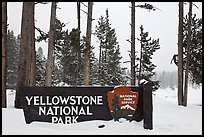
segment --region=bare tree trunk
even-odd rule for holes
[[[31,27],[32,27],[31,30],[31,76],[32,78],[30,84],[31,82],[31,86],[36,86],[36,79],[35,81],[36,75],[36,58],[35,43],[35,18],[34,16],[35,12],[34,14],[35,8],[35,2],[32,3],[32,8],[31,13],[32,11],[32,16],[31,20],[32,18]]]
[[[45,86],[51,86],[52,84],[52,75],[54,63],[54,50],[55,34],[55,29],[56,13],[56,8],[57,4],[56,2],[52,2],[51,11],[50,26],[49,36],[48,47],[48,55],[47,60],[46,71]]]
[[[17,79],[17,85],[15,101],[15,107],[17,108],[21,108],[20,95],[19,96],[20,88],[20,87],[25,86],[34,86],[35,84],[35,45],[34,22],[34,2],[23,2],[22,20],[21,25],[21,33],[20,44],[19,61]]]
[[[83,84],[87,86],[89,85],[90,77],[90,53],[91,41],[91,37],[92,29],[91,31],[92,23],[92,16],[93,2],[88,2],[88,10],[87,25],[86,38],[85,53],[84,68],[84,77]]]
[[[77,2],[77,11],[78,25],[78,32],[79,30],[78,35],[79,35],[78,38],[78,42],[79,46],[78,44],[77,58],[77,62],[76,75],[76,87],[78,84],[79,71],[81,59],[80,43],[80,32],[81,34],[80,27],[80,2]]]
[[[141,76],[142,71],[141,73],[142,70],[142,62],[143,50],[142,51],[143,47],[143,45],[141,41],[140,55],[140,63],[139,70],[138,81],[138,85],[140,84]],[[141,39],[142,41],[142,36],[141,35]]]
[[[26,85],[29,86],[35,86],[35,67],[36,69],[35,64],[36,64],[35,59],[35,31],[34,14],[34,4],[35,6],[34,2],[30,2],[28,15],[28,28],[27,32],[29,37],[28,38],[28,49],[27,54],[26,52],[27,57],[26,59],[30,61],[27,62],[27,66],[26,69],[27,67]]]
[[[103,46],[99,45],[99,64],[98,75],[99,73],[98,77],[98,81],[101,81],[102,76],[101,75],[102,70],[101,72],[102,64],[102,47]]]
[[[80,2],[77,2],[77,12],[78,24],[78,28],[80,31]]]
[[[6,53],[7,37],[7,2],[2,2],[2,108],[6,108],[7,107],[6,92]]]
[[[187,106],[187,101],[188,85],[188,78],[189,68],[190,54],[191,38],[191,29],[192,13],[192,2],[189,2],[189,13],[188,28],[188,32],[187,47],[187,53],[186,64],[185,79],[184,93],[183,100],[183,106]]]
[[[183,100],[183,2],[179,2],[179,20],[178,35],[178,105],[182,105],[183,103],[182,104]]]
[[[28,13],[28,9],[26,4],[28,3],[24,2],[23,3],[22,15],[21,28],[20,44],[19,57],[18,73],[17,76],[17,85],[15,101],[15,108],[21,108],[20,103],[20,97],[19,93],[20,91],[20,87],[27,85],[25,84],[26,78],[26,56],[27,46],[25,46],[29,44],[27,42],[28,36],[26,35],[27,25],[27,21],[26,16],[27,18],[26,14]]]
[[[132,5],[131,10],[131,85],[135,85],[136,76],[135,75],[135,2],[131,2]]]

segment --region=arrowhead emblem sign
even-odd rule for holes
[[[108,104],[109,109],[113,118],[114,118],[114,121],[119,121],[120,118],[124,118],[130,121],[131,121],[132,117],[135,112],[137,108],[138,98],[138,92],[135,92],[131,91],[131,87],[125,86],[116,86],[113,91],[109,91],[107,94]]]

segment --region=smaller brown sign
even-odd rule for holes
[[[108,103],[109,109],[113,118],[114,118],[114,121],[119,121],[120,118],[124,118],[130,121],[131,121],[132,117],[135,112],[137,108],[138,98],[138,92],[135,92],[131,91],[131,87],[125,86],[117,86],[116,88],[115,86],[113,91],[109,91],[107,94]]]

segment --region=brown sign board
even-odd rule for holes
[[[19,93],[21,108],[23,109],[26,123],[28,124],[34,121],[46,122],[57,123],[68,124],[80,122],[84,121],[97,120],[112,120],[113,117],[109,108],[107,95],[109,91],[115,90],[114,87],[21,87]],[[143,107],[144,103],[143,94],[143,87],[130,87],[132,92],[137,94],[136,100],[133,99],[137,105],[137,107],[130,105],[136,109],[131,119],[131,120],[140,121],[144,119]],[[120,89],[116,87],[116,91]]]

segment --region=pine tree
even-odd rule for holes
[[[72,29],[72,30],[68,35],[68,31],[66,34],[64,38],[64,45],[62,46],[61,53],[62,54],[61,61],[62,68],[63,74],[63,82],[64,82],[70,85],[77,85],[76,73],[80,71],[76,71],[77,65],[77,54],[79,50],[81,50],[79,46],[78,48],[79,43],[78,38],[78,29]]]
[[[82,38],[79,38],[79,33],[80,33],[78,28],[73,28],[71,32],[69,34],[67,30],[62,29],[67,25],[56,18],[56,27],[55,36],[54,57],[54,70],[52,74],[52,85],[56,85],[60,83],[60,82],[64,82],[69,85],[75,85],[73,86],[82,85],[83,83],[83,79],[84,71],[83,67],[84,63],[84,48],[86,41],[86,37],[82,36]],[[89,84],[91,85],[93,84],[97,84],[96,77],[96,73],[98,62],[93,52],[93,48],[91,45],[90,56],[90,70],[91,68],[90,75],[90,80]],[[41,36],[38,36],[36,41],[41,42],[39,41],[45,40],[45,42],[48,38],[48,34],[44,32],[38,28],[35,28],[39,31],[40,35]]]
[[[94,47],[95,46],[91,46],[90,49],[90,74],[89,85],[98,85],[99,82],[97,76],[98,78],[98,59],[96,57],[94,51],[93,53]],[[81,42],[82,40],[81,53],[81,63],[79,64],[83,64],[80,66],[85,66],[83,65],[84,63],[84,58],[85,54],[84,49],[86,41],[86,37],[84,35],[82,39]],[[80,69],[79,78],[79,82],[82,86],[83,82],[84,71]]]
[[[106,21],[102,15],[99,19],[98,24],[98,26],[96,26],[95,34],[96,34],[98,38],[100,43],[99,48],[99,64],[98,75],[99,73],[98,77],[98,81],[101,82],[98,84],[103,85],[106,83],[103,81],[105,76],[104,77],[104,72],[105,66],[103,62],[104,57],[103,55],[106,42],[105,38],[106,32],[106,24],[105,20]]]
[[[144,79],[148,81],[152,82],[153,87],[153,91],[157,90],[159,87],[159,81],[154,80],[153,82],[152,77],[156,74],[154,70],[156,67],[156,65],[152,63],[152,61],[151,60],[153,55],[156,50],[160,49],[159,40],[160,39],[153,40],[155,39],[148,38],[148,32],[144,32],[144,29],[142,25],[141,24],[140,31],[141,29],[140,37],[141,35],[141,39],[137,39],[140,41],[141,45],[141,51],[140,64],[141,62],[140,69],[140,73],[138,78],[139,80]]]
[[[52,74],[52,80],[51,85],[55,86],[56,85],[60,83],[58,82],[62,82],[62,73],[60,61],[62,56],[61,53],[62,47],[63,47],[66,35],[67,32],[68,34],[68,30],[63,30],[63,29],[66,25],[58,19],[56,17],[55,24],[55,36],[54,41],[55,39],[54,46],[54,52],[53,56],[54,60],[53,70],[51,76]],[[49,37],[48,33],[47,33],[43,31],[39,28],[36,27],[35,29],[40,33],[40,36],[37,36],[36,41],[36,42],[40,42],[43,41],[47,42],[47,41]]]
[[[202,18],[197,18],[195,13],[192,17],[191,35],[191,42],[190,51],[189,71],[190,77],[191,75],[192,82],[198,85],[202,84]],[[185,70],[185,66],[187,51],[187,47],[188,29],[188,16],[185,16],[184,21],[184,38],[183,45],[184,66],[183,66]]]
[[[83,35],[83,38],[79,40],[78,35],[79,37],[79,33],[78,29],[73,28],[71,32],[68,35],[68,31],[66,31],[66,34],[63,34],[63,39],[61,42],[61,47],[62,48],[58,49],[58,56],[60,53],[60,61],[62,73],[62,81],[70,85],[75,85],[75,86],[79,85],[83,85],[83,77],[84,73],[83,69],[84,63],[84,54],[85,56],[84,50],[85,42],[86,39]],[[90,79],[89,83],[90,85],[95,84],[97,84],[97,82],[95,78],[98,76],[96,76],[97,64],[97,60],[94,53],[93,52],[93,46],[91,46],[90,53]],[[79,43],[81,43],[80,46],[79,48]],[[75,69],[79,68],[78,69],[78,70]]]
[[[36,53],[36,86],[44,86],[45,79],[46,65],[46,59],[44,55],[43,54],[43,49],[40,47],[39,47]]]
[[[95,56],[94,52],[93,51],[94,47],[92,46],[91,46],[90,61],[90,85],[98,85],[99,82],[97,76],[98,78],[98,60]]]
[[[108,8],[106,11],[106,15],[105,17],[101,16],[99,19],[98,24],[96,27],[95,33],[98,38],[100,43],[99,48],[100,46],[99,57],[99,61],[98,80],[100,81],[100,85],[111,85],[126,84],[121,82],[123,78],[122,73],[122,69],[120,65],[121,62],[120,61],[122,57],[121,58],[120,52],[120,48],[118,44],[116,35],[115,30],[116,29],[111,28],[111,24],[109,22]]]
[[[6,87],[10,89],[15,89],[16,91],[17,79],[17,73],[19,58],[18,60],[19,56],[20,39],[20,36],[16,37],[16,35],[15,37],[13,31],[8,30],[7,35],[7,45],[6,56],[7,54],[6,59],[7,61],[6,65],[7,69],[6,70]]]
[[[198,85],[202,84],[202,17],[201,19],[197,19],[195,13],[193,17],[192,14],[192,2],[190,2],[189,7],[189,16],[186,15],[183,19],[183,37],[182,41],[183,47],[183,58],[182,62],[183,64],[182,66],[185,72],[185,80],[184,91],[184,95],[181,94],[183,94],[182,92],[178,94],[179,96],[179,105],[183,105],[186,106],[187,104],[187,88],[189,80],[188,77],[189,73],[190,75],[190,81],[191,79],[193,83]],[[178,56],[181,56],[177,54],[174,54],[173,57],[172,61],[178,66]]]

